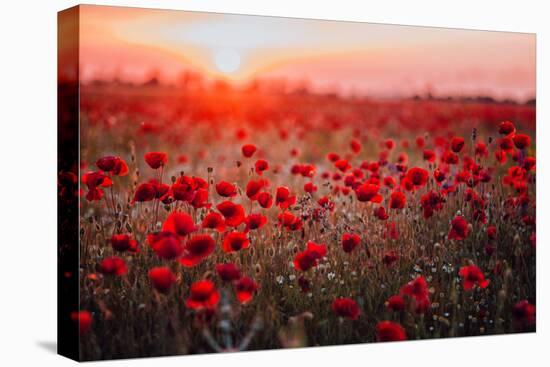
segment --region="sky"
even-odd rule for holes
[[[144,81],[156,71],[163,81],[174,81],[186,70],[197,71],[209,78],[220,78],[236,83],[245,83],[257,78],[276,78],[298,83],[306,83],[314,90],[385,97],[397,97],[430,92],[436,95],[488,95],[498,98],[511,98],[521,101],[534,97],[536,89],[536,39],[534,34],[462,30],[437,28],[255,16],[131,8],[91,6],[81,6],[80,27],[81,76],[84,83],[96,79],[111,79],[115,76],[121,79],[136,82]]]

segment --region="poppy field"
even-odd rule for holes
[[[382,100],[298,91],[291,93],[251,87],[238,88],[220,83],[199,91],[158,86],[90,85],[81,87],[80,174],[61,174],[60,185],[73,189],[80,202],[79,267],[80,309],[69,315],[80,334],[80,358],[86,360],[158,356],[474,336],[535,331],[536,177],[535,105],[479,100],[418,98]]]

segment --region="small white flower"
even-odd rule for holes
[[[297,277],[293,274],[291,274],[290,273],[289,278],[290,281],[294,281],[296,278]]]

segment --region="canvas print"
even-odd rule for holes
[[[85,5],[59,12],[59,211],[59,353],[81,361],[400,341],[535,332],[536,316],[536,134],[535,34],[500,32]]]

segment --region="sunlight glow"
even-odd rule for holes
[[[215,51],[214,57],[214,61],[216,66],[219,71],[226,73],[232,73],[238,70],[241,63],[241,59],[240,55],[236,50],[232,49],[219,49]]]

